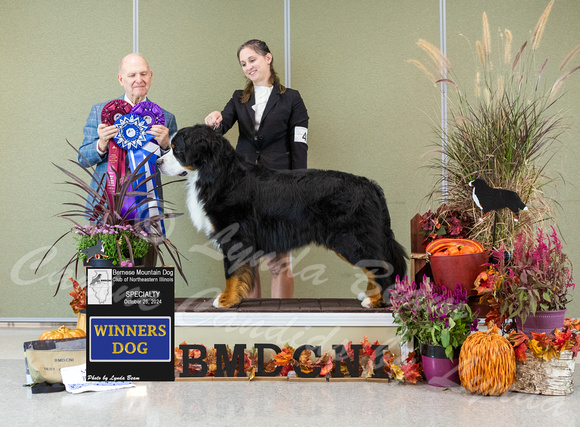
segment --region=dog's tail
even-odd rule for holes
[[[392,274],[389,275],[389,286],[394,285],[396,277],[404,278],[407,271],[407,261],[409,258],[403,246],[395,239],[395,235],[391,228],[391,221],[384,194],[381,194],[384,203],[383,222],[383,227],[385,246],[385,260],[389,263],[392,268]]]
[[[409,258],[403,246],[399,242],[395,240],[394,234],[390,228],[386,234],[387,241],[386,242],[387,247],[386,256],[386,261],[393,267],[393,272],[390,276],[391,280],[390,281],[393,285],[397,276],[401,278],[401,279],[405,277],[407,270],[407,261]]]

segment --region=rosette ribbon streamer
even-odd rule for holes
[[[106,185],[106,190],[110,204],[112,199],[116,191],[117,183],[117,179],[125,176],[125,157],[126,151],[117,145],[113,139],[109,141],[107,178]],[[101,122],[109,126],[114,125],[119,118],[131,112],[132,106],[127,102],[121,99],[117,99],[109,102],[104,106],[101,115]],[[131,210],[131,206],[135,206],[135,197],[126,197],[123,204],[120,214],[130,219],[134,219],[137,214],[135,210]]]
[[[161,214],[161,208],[157,191],[157,186],[155,176],[156,172],[155,165],[160,152],[159,146],[151,140],[155,137],[147,132],[151,126],[140,116],[136,114],[131,113],[121,117],[115,121],[115,125],[120,129],[114,139],[118,146],[126,150],[129,161],[129,167],[132,172],[152,153],[147,162],[144,163],[138,173],[143,175],[139,179],[133,186],[133,191],[147,193],[147,195],[135,196],[135,205],[139,220],[143,220]],[[164,221],[160,221],[161,228],[161,232],[165,235]],[[149,200],[147,203],[142,203],[147,196]]]

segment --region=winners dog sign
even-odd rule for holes
[[[161,268],[116,268],[88,267],[87,272],[87,381],[172,381],[174,377],[174,269],[165,267]]]

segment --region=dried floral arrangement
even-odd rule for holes
[[[544,76],[551,63],[547,58],[541,57],[538,50],[554,1],[552,0],[541,15],[530,40],[525,42],[513,56],[512,48],[513,34],[507,29],[499,34],[500,52],[492,52],[492,44],[487,14],[483,13],[483,41],[477,41],[475,55],[479,60],[476,66],[475,99],[455,75],[450,61],[435,45],[420,39],[417,44],[431,59],[429,68],[417,60],[408,61],[423,71],[435,85],[447,85],[448,122],[436,129],[437,135],[443,135],[443,143],[437,142],[436,154],[431,165],[439,177],[428,198],[446,203],[448,211],[462,212],[473,218],[473,226],[467,237],[480,241],[487,247],[491,247],[495,236],[496,248],[504,245],[510,249],[517,234],[521,231],[531,233],[531,226],[552,218],[556,204],[546,196],[544,189],[556,179],[547,176],[547,167],[557,148],[558,138],[565,129],[564,117],[557,107],[564,81],[580,68],[569,66],[580,47],[576,46],[560,65],[561,75],[551,85]],[[478,177],[486,180],[491,187],[505,188],[516,192],[529,209],[516,223],[508,209],[501,210],[481,220],[481,212],[473,203],[469,182]],[[446,212],[440,212],[445,218]]]

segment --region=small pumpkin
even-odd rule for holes
[[[81,329],[74,329],[68,328],[63,325],[57,329],[53,330],[49,330],[42,333],[39,340],[49,340],[80,337],[85,337],[86,333]]]
[[[425,251],[431,256],[449,256],[484,252],[484,248],[482,244],[476,241],[469,239],[462,239],[444,238],[435,240],[428,244]]]
[[[515,353],[508,340],[504,337],[498,334],[498,328],[490,323],[486,332],[480,331],[470,335],[465,341],[462,346],[459,358],[459,375],[461,383],[466,390],[476,394],[500,396],[509,390],[515,381],[516,371]]]

